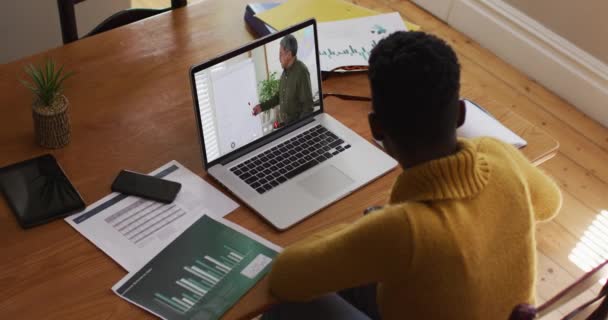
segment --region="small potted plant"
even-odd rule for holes
[[[73,72],[64,72],[63,66],[58,68],[52,59],[47,59],[43,64],[36,66],[32,64],[28,65],[25,69],[26,74],[30,77],[30,81],[21,80],[24,86],[34,93],[34,100],[32,104],[32,114],[34,123],[35,137],[38,144],[47,148],[59,148],[69,144],[71,132],[68,110],[69,101],[63,94],[63,84],[65,80],[73,74]]]

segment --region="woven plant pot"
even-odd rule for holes
[[[66,145],[70,142],[71,133],[71,129],[68,111],[69,102],[66,97],[62,95],[57,98],[51,106],[42,106],[39,102],[35,102],[32,107],[32,114],[34,123],[35,137],[37,143],[42,147],[55,149],[60,148]]]

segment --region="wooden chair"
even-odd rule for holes
[[[596,284],[599,280],[608,276],[608,260],[607,260],[586,274],[571,285],[560,292],[555,296],[537,308],[526,304],[521,304],[515,307],[509,319],[510,320],[529,320],[542,318],[544,316],[559,308]],[[569,314],[562,318],[562,320],[585,319],[590,320],[604,320],[608,319],[608,280],[597,296],[573,310]]]
[[[106,19],[102,22],[90,32],[83,37],[87,37],[125,25],[140,20],[168,11],[178,8],[186,6],[188,0],[171,0],[171,7],[163,9],[129,9],[118,12]],[[66,44],[78,40],[78,36],[75,12],[75,5],[86,0],[57,0],[63,43]]]

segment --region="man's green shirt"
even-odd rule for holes
[[[280,122],[288,123],[298,119],[304,115],[313,111],[313,101],[311,85],[310,74],[304,63],[296,59],[288,69],[284,69],[280,79],[279,88],[279,92],[270,99],[261,103],[261,107],[262,111],[266,111],[280,104],[279,115]]]

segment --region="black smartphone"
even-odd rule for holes
[[[112,191],[124,193],[125,194],[137,196],[165,203],[171,203],[176,197],[181,188],[181,184],[177,182],[167,180],[156,177],[125,170],[121,170],[111,186]]]

